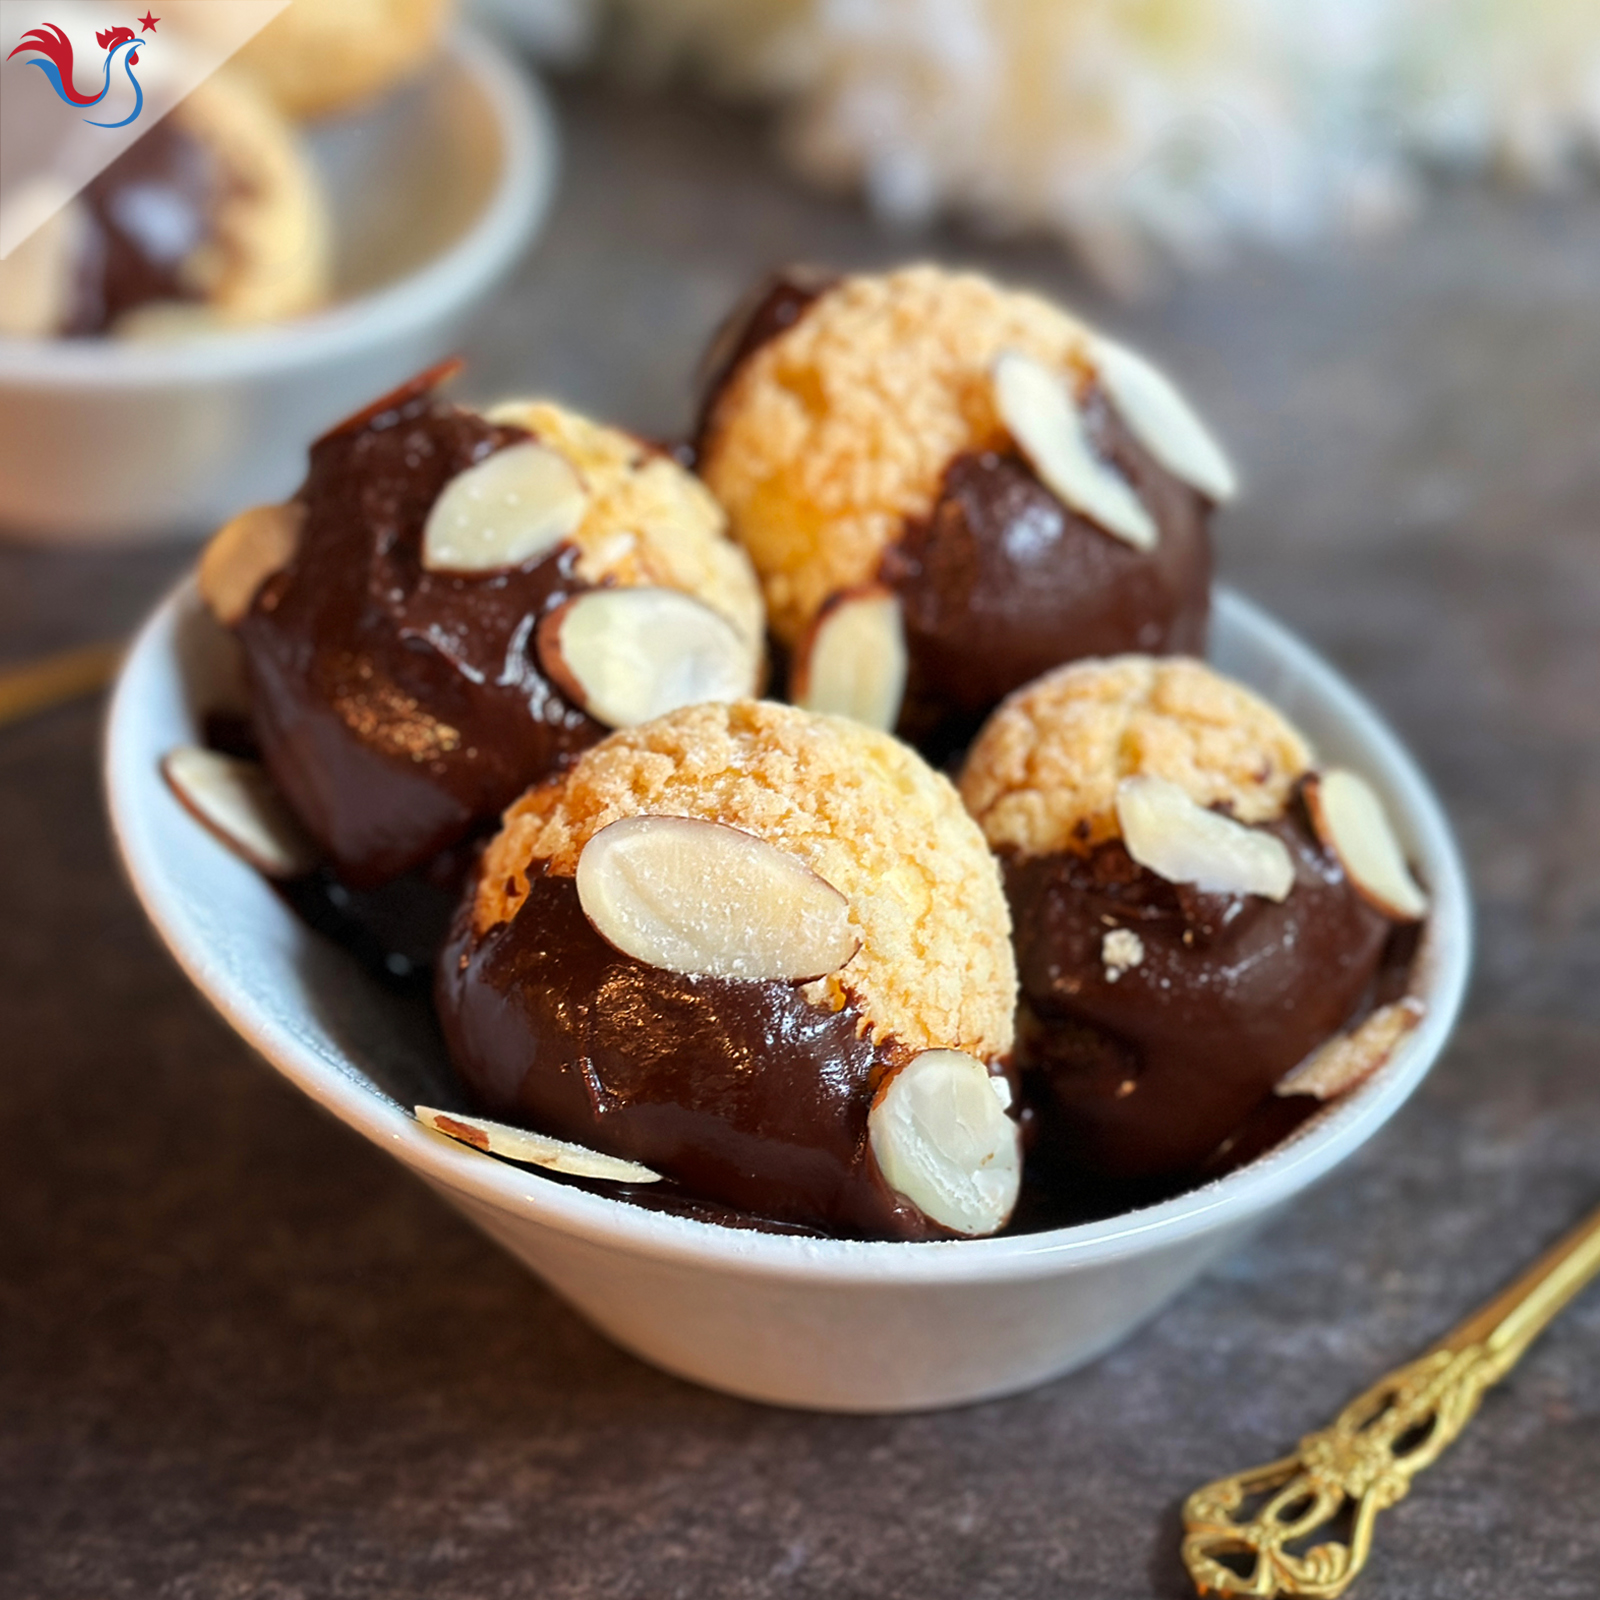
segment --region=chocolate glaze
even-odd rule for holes
[[[404,993],[431,994],[437,958],[451,926],[454,912],[482,841],[471,839],[446,850],[420,867],[369,889],[354,888],[340,880],[325,866],[296,878],[274,882],[273,888],[307,927],[342,946],[370,973],[387,987]]]
[[[513,919],[474,938],[469,894],[439,964],[437,1004],[453,1065],[487,1112],[648,1165],[694,1196],[749,1214],[845,1235],[905,1239],[933,1237],[943,1232],[885,1185],[868,1148],[867,1116],[875,1087],[903,1056],[862,1036],[863,1018],[853,1004],[836,1013],[811,1003],[795,984],[681,975],[652,967],[615,950],[588,924],[571,877],[539,876]]]
[[[1284,1074],[1370,1003],[1392,925],[1357,894],[1334,857],[1320,845],[1297,798],[1270,830],[1288,846],[1296,871],[1294,888],[1282,904],[1255,896],[1217,896],[1169,883],[1133,862],[1120,841],[1107,842],[1083,856],[1066,853],[1004,862],[1022,990],[1017,1056],[1029,1104],[1037,1116],[1036,1165],[1045,1178],[1079,1185],[1084,1177],[1126,1183],[1199,1174],[1205,1163],[1250,1117]],[[1144,960],[1110,981],[1101,959],[1102,938],[1113,928],[1131,928],[1144,944]]]
[[[203,298],[203,289],[184,273],[185,262],[211,238],[219,206],[235,176],[225,172],[215,152],[169,116],[156,123],[82,190],[80,202],[88,224],[76,271],[73,301],[63,333],[71,337],[104,333],[122,314],[154,301],[191,301]]]
[[[938,760],[969,741],[988,712],[1007,694],[1064,661],[1126,652],[1203,654],[1207,620],[1211,563],[1205,498],[1160,467],[1096,390],[1085,404],[1091,433],[1103,455],[1127,478],[1156,522],[1161,535],[1154,550],[1143,553],[1075,513],[1043,485],[1020,454],[966,452],[949,463],[932,513],[908,523],[904,540],[886,554],[881,575],[902,597],[911,670],[899,730]]]
[[[520,569],[464,576],[428,571],[420,563],[421,534],[428,510],[448,480],[495,450],[528,436],[522,429],[498,426],[421,394],[317,441],[299,498],[307,511],[296,559],[264,584],[239,628],[251,684],[256,734],[273,778],[346,885],[366,889],[420,865],[494,816],[529,785],[601,737],[606,730],[564,699],[543,674],[534,649],[538,618],[587,586],[575,576],[576,550],[565,546]]]
[[[434,964],[482,841],[473,837],[446,850],[418,868],[371,889],[351,888],[324,865],[292,879],[269,879],[270,886],[307,927],[346,948],[363,967],[387,987],[403,993],[431,994]],[[234,710],[209,710],[202,715],[202,739],[206,748],[241,759],[260,761],[260,750],[251,718]]]
[[[1221,1142],[1196,1172],[1196,1181],[1211,1181],[1244,1167],[1276,1147],[1293,1134],[1321,1109],[1324,1102],[1312,1096],[1303,1094],[1280,1095],[1271,1092],[1257,1104],[1234,1131]]]
[[[761,347],[796,324],[807,309],[840,279],[836,276],[794,264],[770,273],[740,302],[717,329],[702,360],[699,381],[701,403],[695,431],[694,456],[698,456],[717,401],[741,365]]]
[[[202,716],[202,742],[207,749],[239,759],[257,761],[261,760],[259,743],[256,737],[253,721],[248,713],[230,709],[205,711]]]

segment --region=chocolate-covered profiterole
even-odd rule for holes
[[[1002,860],[1014,924],[1022,999],[1017,1061],[1037,1124],[1036,1164],[1053,1181],[1142,1180],[1196,1173],[1295,1067],[1369,1008],[1386,949],[1401,924],[1360,889],[1307,810],[1312,754],[1300,735],[1265,702],[1195,660],[1127,657],[1068,665],[1011,697],[973,745],[961,781],[962,795]]]
[[[801,703],[894,725],[938,758],[966,740],[1003,695],[1064,660],[1131,650],[1177,654],[1202,648],[1208,607],[1210,507],[1233,490],[1227,464],[1171,385],[1137,356],[1099,337],[1039,297],[1004,290],[977,276],[918,266],[880,277],[775,279],[717,343],[699,439],[700,467],[762,575],[775,636],[795,656],[790,693]]]
[[[184,263],[210,237],[228,179],[214,150],[185,129],[180,118],[171,115],[155,125],[81,192],[85,225],[76,271],[71,308],[61,331],[67,336],[103,333],[127,312],[154,301],[196,301],[203,296],[202,284],[184,273]]]
[[[344,882],[369,887],[416,867],[495,817],[517,794],[619,724],[686,701],[751,693],[760,668],[761,603],[753,576],[708,493],[677,465],[635,439],[544,402],[511,402],[484,416],[439,400],[429,374],[317,441],[304,485],[290,505],[250,511],[220,531],[201,564],[201,590],[242,641],[260,749],[273,779]]]
[[[327,294],[330,257],[326,205],[313,172],[284,120],[245,83],[226,73],[202,86],[144,133],[0,266],[0,332],[37,335],[149,335],[285,317],[311,308]]]
[[[902,744],[855,724],[761,701],[693,707],[610,737],[509,810],[439,964],[438,1009],[457,1073],[488,1113],[646,1165],[700,1197],[746,1213],[850,1236],[909,1239],[994,1232],[1015,1203],[1021,1161],[1003,1064],[1011,1039],[1015,984],[1005,907],[995,864],[950,786]]]

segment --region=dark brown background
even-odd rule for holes
[[[1110,1358],[1029,1396],[941,1415],[857,1420],[782,1413],[696,1391],[619,1354],[411,1179],[269,1075],[207,1010],[154,943],[111,860],[97,785],[98,706],[83,703],[0,733],[0,1593],[20,1596],[841,1597],[1175,1597],[1186,1592],[1175,1552],[1180,1497],[1205,1478],[1270,1457],[1447,1326],[1600,1196],[1600,204],[1449,196],[1398,239],[1222,270],[1145,309],[1108,306],[1050,248],[897,238],[778,175],[753,125],[688,104],[587,89],[565,92],[566,182],[548,237],[470,339],[473,393],[540,387],[646,430],[684,424],[689,367],[710,325],[760,267],[795,256],[851,267],[930,248],[1057,291],[1146,344],[1182,375],[1236,451],[1251,492],[1220,526],[1223,574],[1304,630],[1384,706],[1439,783],[1473,863],[1482,947],[1468,1018],[1430,1083],[1378,1142]],[[1577,1600],[1600,1587],[1600,1293],[1591,1293],[1548,1335],[1451,1453],[1382,1524],[1369,1600]],[[0,547],[0,655],[12,659],[129,628],[188,558],[179,550],[67,555]]]

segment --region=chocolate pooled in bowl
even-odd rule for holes
[[[916,265],[884,276],[778,276],[722,333],[711,357],[698,446],[700,467],[762,575],[775,639],[792,657],[789,690],[796,702],[896,728],[938,760],[960,747],[1004,695],[1064,660],[1129,651],[1193,654],[1204,646],[1210,580],[1209,512],[1233,492],[1232,470],[1176,389],[1149,364],[1034,295],[1003,289],[976,275]]]
[[[761,673],[761,596],[743,552],[725,536],[722,514],[701,485],[659,451],[546,401],[508,402],[483,415],[440,399],[430,372],[317,440],[305,482],[291,503],[247,512],[219,532],[201,563],[201,592],[243,645],[256,738],[272,778],[341,881],[366,889],[413,870],[488,824],[527,786],[557,769],[616,726],[643,720],[675,705],[751,693]]]
[[[653,1169],[696,1198],[758,1217],[847,1236],[910,1239],[994,1233],[1015,1204],[1021,1162],[1005,1064],[1011,1041],[1016,981],[997,867],[949,784],[900,743],[859,725],[767,702],[692,707],[611,737],[513,806],[487,850],[438,967],[437,1006],[457,1074],[488,1114]]]
[[[1277,1094],[1305,1096],[1305,1110],[1376,1068],[1421,1013],[1397,994],[1391,969],[1414,949],[1414,928],[1425,907],[1370,789],[1352,773],[1316,771],[1305,739],[1266,702],[1197,661],[1130,656],[1065,666],[1010,698],[973,743],[960,781],[963,797],[1002,862],[1014,925],[1021,994],[1017,1062],[1036,1132],[1032,1163],[1047,1185],[1080,1192],[1088,1185],[1170,1184],[1218,1170],[1218,1153],[1252,1123],[1287,1132],[1295,1117],[1270,1105]]]

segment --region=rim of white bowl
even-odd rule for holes
[[[1442,807],[1403,744],[1362,696],[1310,647],[1254,603],[1220,584],[1214,591],[1215,611],[1256,634],[1285,665],[1312,684],[1380,765],[1428,868],[1432,898],[1429,935],[1423,951],[1426,1017],[1379,1073],[1279,1147],[1238,1170],[1169,1201],[1095,1222],[1011,1237],[919,1243],[822,1239],[731,1228],[659,1212],[559,1183],[471,1150],[422,1127],[405,1109],[323,1057],[235,991],[167,882],[140,808],[159,783],[159,752],[142,744],[137,707],[162,672],[175,670],[174,635],[183,605],[195,603],[191,579],[185,579],[151,615],[130,650],[112,699],[106,734],[106,779],[114,834],[136,893],[160,936],[190,979],[246,1041],[313,1099],[436,1185],[496,1211],[640,1257],[698,1263],[730,1274],[822,1284],[972,1282],[1027,1278],[1162,1247],[1259,1215],[1315,1181],[1355,1151],[1396,1112],[1426,1075],[1450,1034],[1463,1000],[1471,959],[1471,911],[1465,867]]]
[[[189,382],[240,379],[334,359],[434,320],[442,303],[466,303],[485,290],[517,256],[550,207],[559,163],[557,123],[544,91],[508,51],[477,29],[458,25],[446,40],[445,51],[482,93],[493,114],[502,144],[501,171],[481,213],[451,245],[418,269],[374,291],[292,320],[171,343],[0,338],[0,382],[49,388],[136,389]]]

